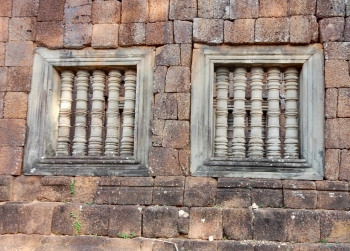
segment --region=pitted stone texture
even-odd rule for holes
[[[3,116],[3,105],[4,95],[5,93],[4,92],[0,92],[0,118],[4,117]]]
[[[345,14],[345,4],[344,0],[317,0],[317,9],[316,14],[317,18],[331,17],[338,16],[344,16]]]
[[[0,42],[0,66],[4,66],[5,64],[5,51],[6,43]]]
[[[350,60],[350,42],[326,42],[325,44],[324,42],[325,55],[325,59],[328,60]]]
[[[178,105],[175,93],[160,93],[155,95],[154,114],[154,118],[163,119],[177,119],[178,107]]]
[[[156,59],[155,57],[156,64],[157,66],[162,65],[167,66],[171,66],[169,65],[175,66],[180,64],[180,48],[179,44],[168,44],[170,45],[165,45],[157,48],[156,51]]]
[[[350,164],[349,166],[350,160],[350,151],[343,149],[345,150],[341,150],[340,161],[339,176],[339,180],[343,180],[350,181]]]
[[[349,17],[345,19],[345,23],[344,34],[344,41],[349,42],[350,42],[350,17]]]
[[[109,214],[110,208],[107,206],[96,206],[94,205],[90,206],[86,205],[88,206],[83,206],[80,215],[79,219],[82,223],[82,234],[89,235],[97,234],[98,235],[107,235],[108,233]]]
[[[326,18],[322,19],[319,21],[320,29],[320,41],[321,43],[326,42],[339,42],[343,41],[344,22],[344,18],[342,17],[334,17],[332,18]]]
[[[86,202],[90,202],[94,200],[94,196],[97,189],[97,184],[98,178],[96,177],[76,177],[74,178],[75,182],[75,190],[76,188],[75,196],[72,197],[72,201],[75,202],[85,203]]]
[[[192,22],[187,21],[175,20],[174,23],[174,32],[175,42],[178,43],[188,43],[186,44],[192,43]]]
[[[208,240],[209,236],[213,236],[214,240],[222,239],[222,211],[217,208],[196,208],[192,207],[190,211],[190,219],[189,234],[189,238],[194,239],[201,239]]]
[[[87,5],[83,5],[71,7],[65,7],[64,18],[64,22],[65,24],[82,23],[90,23],[91,21],[91,4]]]
[[[80,23],[76,24],[70,24],[66,25],[64,40],[64,44],[66,48],[72,48],[79,49],[91,44],[92,28],[92,24],[83,24]]]
[[[66,0],[65,6],[68,7],[72,7],[84,5],[91,4],[92,2],[92,0],[70,0]],[[96,0],[93,0],[94,1]]]
[[[179,150],[179,161],[181,169],[182,169],[183,175],[188,176],[190,172],[190,150]]]
[[[186,177],[185,189],[184,198],[184,202],[185,206],[194,207],[196,206],[203,207],[213,206],[216,202],[216,192],[217,180],[212,178],[204,177]]]
[[[320,181],[316,181],[317,189],[319,191],[345,191],[345,192],[349,191],[349,187],[348,182],[344,181],[334,181],[318,180]]]
[[[191,66],[192,58],[192,44],[181,44],[181,65],[184,66],[190,67]]]
[[[316,10],[316,0],[290,0],[290,15],[314,15]]]
[[[39,3],[38,16],[38,21],[62,21],[64,16],[64,10],[65,0],[46,0],[44,1],[40,1]]]
[[[257,210],[254,210],[254,215],[255,217],[253,221],[254,229],[253,238],[257,240],[285,241],[287,237],[286,231],[287,219],[287,210],[281,209],[261,209]]]
[[[11,15],[12,4],[12,0],[3,0],[1,1],[0,2],[0,17],[10,17]]]
[[[283,200],[282,189],[257,189],[253,188],[251,192],[252,196],[252,203],[254,203],[259,206],[264,207],[268,207],[277,208],[282,206],[283,204]]]
[[[260,18],[256,20],[255,31],[255,42],[262,43],[285,43],[289,42],[289,37],[290,37],[289,33],[290,19],[288,18]]]
[[[21,206],[22,208],[22,203],[6,203],[0,206],[0,212],[1,216],[0,221],[0,233],[1,235],[6,234],[14,234],[18,233],[20,211]]]
[[[179,206],[183,206],[183,196],[184,188],[174,187],[155,187],[153,191],[153,203],[151,204],[158,205]]]
[[[166,21],[168,20],[169,8],[169,0],[150,0],[149,3],[149,22],[157,22]]]
[[[6,48],[6,52],[5,65],[8,66],[32,66],[33,62],[33,43],[28,41],[12,41],[7,43]]]
[[[337,114],[338,100],[338,89],[336,88],[328,88],[330,89],[326,89],[325,106],[325,114],[326,118],[336,118]]]
[[[340,117],[350,117],[350,88],[339,88],[338,101],[338,107],[337,116]]]
[[[174,176],[181,175],[181,169],[179,163],[179,161],[178,150],[176,149],[160,147],[152,147],[149,152],[149,167],[150,173],[152,176],[165,175]]]
[[[243,240],[252,239],[252,227],[251,223],[253,219],[253,214],[251,210],[247,209],[223,209],[222,213],[223,215],[223,235],[232,240]]]
[[[37,16],[38,9],[39,5],[39,0],[13,0],[13,8],[12,15],[15,17],[26,17]]]
[[[148,20],[148,16],[149,8],[148,1],[140,0],[123,0],[122,3],[122,15],[121,22],[124,23],[140,23],[147,22]]]
[[[290,19],[290,42],[293,43],[304,43],[317,42],[318,40],[318,25],[317,20],[315,16],[292,16]]]
[[[164,90],[166,78],[167,69],[169,69],[165,66],[158,66],[155,68],[154,75],[154,80],[153,89],[153,93],[160,93],[164,92]]]
[[[246,208],[248,207],[252,204],[251,199],[251,193],[250,189],[238,188],[233,188],[229,189],[218,189],[217,192],[217,204],[225,208]]]
[[[139,206],[118,206],[114,207],[111,207],[110,210],[109,222],[108,231],[108,237],[121,237],[120,234],[129,234],[133,233],[137,236],[141,236],[141,230],[142,210],[143,208]]]
[[[121,9],[121,3],[120,1],[108,0],[96,0],[92,2],[92,22],[95,24],[118,24],[120,23]]]
[[[0,67],[0,91],[6,91],[8,79],[8,67]],[[1,106],[1,115],[3,111],[3,102],[4,94],[6,93],[2,93]],[[1,116],[2,118],[2,115]]]
[[[212,18],[214,19],[229,18],[229,9],[230,1],[228,0],[198,0],[198,17],[201,18]]]
[[[22,146],[24,145],[25,137],[26,125],[25,120],[21,119],[1,119],[0,122],[0,146]]]
[[[316,185],[314,181],[310,181],[296,180],[283,180],[283,189],[300,190],[316,190]]]
[[[189,122],[187,121],[170,120],[166,120],[165,123],[163,134],[163,138],[162,145],[163,147],[176,148],[188,148],[189,146]]]
[[[255,250],[253,245],[254,244],[245,242],[229,241],[225,240],[217,243],[217,251],[230,251],[234,250],[247,251],[253,251]]]
[[[146,26],[146,44],[149,45],[158,45],[169,44],[173,43],[173,36],[174,38],[173,31],[173,22],[168,21],[170,22],[165,22],[147,23]]]
[[[191,20],[196,17],[197,17],[197,1],[195,0],[188,0],[184,1],[180,0],[170,0],[170,6],[169,19],[172,20]]]
[[[38,44],[47,47],[51,49],[56,49],[61,48],[63,47],[64,31],[64,25],[63,27],[62,21],[54,21],[50,22],[38,22],[37,27],[36,40]]]
[[[317,192],[313,190],[294,190],[284,189],[283,194],[284,192],[284,203],[283,201],[284,206],[288,208],[305,209],[314,209],[316,208],[317,200]]]
[[[347,192],[327,191],[318,191],[318,200],[317,207],[318,209],[339,210],[349,210],[350,204],[350,200],[349,193]]]
[[[128,23],[126,24],[121,24],[119,28],[119,45],[122,46],[143,45],[145,44],[146,34],[145,36],[146,25],[143,23]]]
[[[325,144],[326,148],[342,148],[340,149],[349,148],[350,146],[350,127],[348,126],[350,122],[350,118],[342,118],[338,119],[330,119],[326,120],[325,133]]]
[[[94,26],[93,24],[92,41],[92,47],[95,48],[117,48],[118,46],[118,39],[119,25],[117,24],[95,24]]]
[[[325,158],[325,178],[328,180],[338,180],[339,174],[339,168],[342,164],[340,156],[340,150],[338,149],[326,149]],[[348,165],[349,162],[344,162],[345,166],[345,170],[347,169]],[[344,159],[347,161],[347,158]]]
[[[194,19],[193,28],[193,41],[195,42],[199,42],[213,44],[219,44],[223,42],[223,33],[224,33],[223,29],[224,27],[223,20],[219,19],[210,19],[196,18]]]
[[[181,176],[169,176],[171,177],[165,176],[157,176],[155,179],[154,186],[157,187],[179,187],[183,188],[185,184],[185,177]]]
[[[350,237],[350,215],[348,212],[342,211],[325,211],[322,213],[321,220],[321,239],[327,239],[328,242],[338,242],[343,243],[341,242],[347,243]]]
[[[52,223],[52,231],[54,234],[65,235],[69,235],[78,234],[72,225],[75,220],[80,221],[80,204],[66,203],[68,204],[64,204],[56,206],[53,210]],[[72,216],[76,217],[78,219],[74,219]]]
[[[326,60],[325,63],[325,84],[326,88],[335,87],[350,87],[350,83],[349,66],[347,61],[339,60]]]
[[[254,35],[255,19],[237,19],[232,22],[230,21],[224,21],[224,42],[230,44],[236,44],[253,43],[254,41]]]
[[[172,66],[168,68],[166,79],[165,92],[179,92],[186,93],[190,92],[190,69],[189,67],[177,66]]]
[[[235,0],[231,0],[230,3],[230,19],[250,19],[257,18],[259,13],[259,0],[249,0],[245,1]]]
[[[288,0],[276,0],[272,1],[268,0],[260,0],[259,3],[259,17],[283,17],[287,16],[288,12]]]
[[[41,177],[35,176],[19,176],[15,178],[13,185],[13,189],[14,201],[18,201],[22,202],[29,201],[31,202],[37,199],[38,195],[39,195],[41,190],[41,186],[40,181]]]
[[[21,119],[21,118],[25,119],[27,114],[27,110],[28,94],[23,92],[7,92],[4,99],[4,111],[3,116],[4,118],[15,119]]]
[[[13,183],[14,178],[12,176],[8,175],[4,175],[0,176],[0,200],[1,202],[8,201],[12,201],[13,199],[12,193]],[[0,147],[0,151],[2,150]],[[1,225],[0,227],[1,229]]]
[[[190,118],[190,94],[188,93],[177,93],[176,96],[178,108],[178,119],[181,120],[189,120]]]
[[[8,32],[9,28],[8,30],[9,24],[9,18],[5,17],[0,17],[0,42],[4,42],[8,41]]]

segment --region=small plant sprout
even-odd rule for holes
[[[76,193],[75,186],[75,179],[72,179],[71,183],[70,184],[70,194],[73,195]]]
[[[131,239],[137,236],[135,235],[137,234],[130,232],[132,233],[118,233],[118,237],[125,239]]]
[[[321,243],[325,245],[326,243],[327,245],[328,240],[326,239],[321,239],[320,242]]]
[[[79,236],[81,234],[81,230],[82,224],[78,219],[78,218],[74,212],[70,212],[70,217],[74,219],[74,222],[73,220],[72,224],[73,227]]]

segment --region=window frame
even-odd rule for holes
[[[191,171],[193,176],[230,177],[259,178],[295,179],[316,180],[322,180],[324,175],[324,69],[324,61],[322,45],[317,44],[302,46],[281,45],[267,46],[260,45],[252,46],[212,46],[195,44],[193,49],[191,107]],[[243,64],[268,66],[289,65],[297,65],[301,66],[299,81],[299,129],[300,151],[301,157],[305,160],[304,164],[291,160],[280,162],[271,160],[233,159],[233,160],[213,158],[214,121],[213,106],[213,95],[214,67],[221,64]]]
[[[148,150],[151,146],[151,124],[153,88],[153,69],[155,57],[155,47],[131,47],[129,48],[119,48],[115,50],[95,50],[90,48],[82,50],[50,50],[46,48],[39,48],[35,49],[31,90],[29,94],[27,121],[27,136],[24,155],[23,171],[25,175],[58,175],[81,176],[148,176]],[[134,156],[130,157],[86,156],[81,157],[69,156],[65,157],[53,156],[56,146],[58,131],[58,119],[60,96],[60,74],[57,69],[104,67],[127,67],[130,66],[135,67],[137,72],[136,85],[136,95],[134,141]]]

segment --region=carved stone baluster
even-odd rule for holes
[[[91,119],[89,145],[88,156],[98,156],[102,154],[102,137],[103,123],[104,103],[105,73],[100,70],[94,70],[92,80],[92,87],[93,93],[92,98]]]
[[[105,156],[118,156],[119,138],[118,132],[119,128],[119,92],[122,73],[118,70],[111,70],[109,73],[109,82],[108,86],[109,94],[108,101],[107,118],[105,148]]]
[[[267,75],[268,97],[268,113],[267,111],[268,119],[267,146],[267,150],[266,157],[271,159],[272,158],[281,158],[281,148],[280,133],[279,131],[280,127],[280,123],[279,119],[280,115],[280,109],[279,105],[280,101],[279,95],[280,87],[280,70],[277,68],[269,68]]]
[[[233,112],[234,116],[233,133],[233,141],[232,154],[234,158],[245,158],[245,117],[246,113],[245,108],[245,92],[247,79],[246,74],[246,68],[240,67],[235,69],[234,74],[234,85],[233,83],[234,91],[234,107]]]
[[[262,128],[262,97],[263,77],[264,71],[263,73],[263,68],[259,67],[253,67],[251,70],[251,80],[252,78],[251,87],[252,91],[251,96],[251,109],[250,113],[251,117],[251,129],[248,154],[250,158],[263,158],[263,151]]]
[[[288,68],[285,72],[285,78],[284,76],[285,81],[286,97],[286,101],[285,114],[286,122],[285,129],[286,127],[285,135],[284,148],[285,152],[284,154],[284,158],[290,158],[294,159],[299,157],[299,150],[298,143],[299,145],[298,136],[298,120],[297,122],[298,116],[298,72],[296,68]]]
[[[70,131],[72,100],[72,96],[74,80],[74,72],[66,70],[61,73],[61,93],[59,117],[58,133],[57,146],[56,155],[65,156],[69,156],[69,147],[70,141],[69,137]]]
[[[214,145],[214,155],[218,157],[227,157],[228,145],[227,133],[228,121],[228,98],[229,76],[229,72],[228,68],[221,67],[216,70],[216,80],[217,94],[216,101],[217,99],[216,114],[215,136]]]
[[[78,156],[82,156],[86,155],[86,119],[88,103],[88,95],[89,79],[90,75],[88,71],[84,70],[79,70],[77,73],[76,83],[77,89],[76,107],[75,116],[75,129],[73,143],[73,149],[72,154]]]
[[[228,113],[228,125],[227,134],[228,144],[227,157],[232,157],[232,147],[233,131],[233,116],[232,111]]]
[[[126,70],[125,75],[124,86],[125,90],[123,118],[122,134],[121,145],[121,149],[120,153],[124,156],[128,156],[133,155],[134,143],[134,119],[135,107],[136,85],[136,70]]]

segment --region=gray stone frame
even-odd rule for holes
[[[194,44],[192,71],[191,114],[191,171],[194,176],[229,177],[291,179],[322,180],[324,175],[324,61],[322,45],[318,44],[303,46],[293,46],[287,45],[275,46],[210,46]],[[213,96],[214,66],[222,64],[239,65],[287,66],[294,65],[301,66],[299,90],[299,126],[300,154],[302,159],[294,160],[269,160],[233,159],[213,157],[214,116],[213,111]]]
[[[37,48],[34,57],[32,84],[29,99],[27,119],[27,136],[24,155],[23,172],[27,175],[59,175],[80,176],[84,175],[95,176],[148,176],[148,150],[151,145],[150,135],[151,131],[151,121],[153,74],[155,51],[154,47],[142,47],[120,48],[116,50],[95,50],[91,49],[77,50],[49,50],[45,48]],[[137,71],[137,82],[135,116],[135,128],[134,157],[91,157],[87,156],[81,157],[59,157],[53,156],[55,151],[58,129],[57,125],[60,91],[60,77],[57,69],[69,68],[73,69],[77,67],[81,68],[112,67],[135,67]]]

